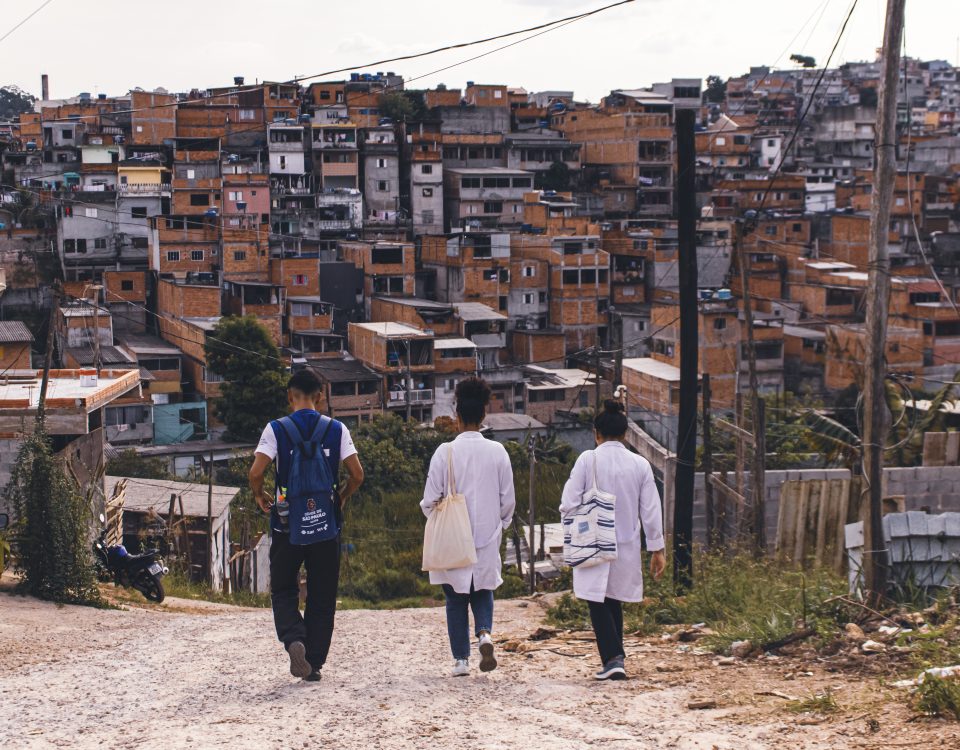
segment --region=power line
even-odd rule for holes
[[[36,15],[52,2],[54,0],[45,0],[38,7],[1,36],[0,37],[0,42],[2,42]]]

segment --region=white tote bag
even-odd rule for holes
[[[448,448],[448,484],[446,496],[435,505],[426,522],[423,548],[422,567],[423,571],[443,571],[466,567],[477,563],[477,557],[469,515],[464,495],[457,494],[453,466],[453,444]]]
[[[574,568],[578,567],[585,568],[616,560],[618,556],[615,522],[616,495],[598,489],[596,465],[597,458],[595,451],[593,457],[593,484],[583,495],[581,503],[575,510],[563,519],[564,541],[564,563]]]

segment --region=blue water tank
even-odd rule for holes
[[[719,289],[716,293],[716,299],[725,301],[732,299],[732,292],[728,289]]]

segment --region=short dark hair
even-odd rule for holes
[[[607,399],[604,403],[604,409],[595,417],[594,426],[597,432],[605,438],[618,438],[624,436],[627,430],[628,422],[623,405],[619,400]]]
[[[463,423],[468,424],[479,424],[483,419],[486,413],[486,408],[489,403],[491,395],[491,390],[489,386],[482,378],[470,377],[459,382],[455,388],[456,411]]]
[[[299,392],[308,397],[313,396],[321,391],[322,384],[319,378],[313,370],[308,368],[304,368],[294,373],[289,380],[287,386],[288,390],[294,390]]]

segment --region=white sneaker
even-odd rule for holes
[[[491,638],[488,633],[483,633],[479,639],[479,649],[481,656],[480,668],[481,672],[490,672],[497,668],[497,661],[494,654],[494,646]]]
[[[456,659],[452,672],[452,676],[455,677],[465,676],[469,675],[469,664],[467,659]]]

